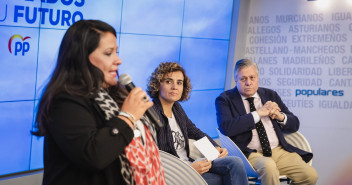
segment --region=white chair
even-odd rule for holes
[[[302,150],[312,153],[312,150],[309,143],[305,137],[299,132],[297,131],[298,132],[290,133],[284,133],[285,141],[286,139],[287,143],[291,144],[291,145],[296,147]],[[311,167],[312,163],[312,160],[311,159],[308,163]]]
[[[165,177],[167,185],[207,185],[206,181],[203,179],[201,175],[190,166],[182,161],[178,158],[166,152],[159,150],[162,166],[164,170]]]
[[[227,149],[229,153],[229,156],[236,156],[241,158],[245,167],[246,172],[250,183],[258,184],[262,184],[259,178],[257,173],[246,157],[242,152],[238,146],[227,136],[224,135],[217,129],[222,146],[223,147]],[[296,147],[306,151],[311,152],[311,150],[310,146],[308,142],[301,133],[297,132],[293,133],[284,133],[284,136],[287,142],[292,145]],[[283,175],[279,176],[281,182],[282,181],[286,181],[289,185],[290,179]],[[312,161],[309,162],[310,166]]]

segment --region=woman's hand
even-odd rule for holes
[[[217,157],[220,158],[228,156],[228,152],[226,148],[217,147],[215,148],[219,151],[220,155]]]
[[[153,102],[151,101],[149,101],[149,97],[145,91],[138,87],[134,88],[132,90],[126,98],[123,103],[122,108],[121,106],[121,111],[127,112],[131,114],[135,117],[136,120],[139,120],[146,111],[149,108],[153,106]]]
[[[204,160],[195,162],[190,164],[190,166],[194,169],[201,175],[204,173],[208,172],[210,170],[211,166],[211,161],[207,161],[207,159]]]

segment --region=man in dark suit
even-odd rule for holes
[[[283,131],[290,132],[296,132],[299,128],[300,123],[298,118],[286,107],[279,96],[275,91],[265,88],[259,88],[259,74],[257,64],[247,59],[242,59],[235,64],[234,76],[236,83],[236,87],[222,93],[216,100],[216,108],[217,120],[220,131],[231,138],[239,147],[247,157],[249,161],[258,173],[259,177],[264,185],[279,185],[279,175],[286,175],[293,180],[294,184],[315,184],[317,180],[318,176],[314,168],[306,163],[312,159],[313,154],[304,151],[292,146],[286,142],[283,135]],[[259,125],[264,126],[265,132],[260,131]],[[261,134],[258,137],[258,129]]]

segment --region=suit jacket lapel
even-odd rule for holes
[[[230,97],[230,99],[237,110],[237,113],[238,111],[240,115],[242,115],[246,114],[246,112],[243,101],[239,92],[236,86],[231,92]]]

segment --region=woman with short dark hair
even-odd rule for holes
[[[186,74],[184,69],[176,62],[162,62],[155,70],[150,77],[147,90],[148,94],[153,98],[154,105],[153,107],[159,116],[161,121],[165,126],[157,130],[158,145],[160,150],[162,150],[180,158],[180,159],[188,164],[200,174],[209,185],[219,185],[223,184],[228,185],[248,185],[248,182],[244,166],[240,158],[232,156],[227,157],[228,153],[226,149],[218,146],[215,141],[196,127],[188,117],[179,102],[181,102],[189,99],[189,94],[192,88],[191,87],[190,80]],[[202,138],[205,136],[208,138],[220,153],[219,157],[212,161],[208,161],[205,159],[194,159],[190,158],[189,144],[188,139],[193,139],[197,140]]]

